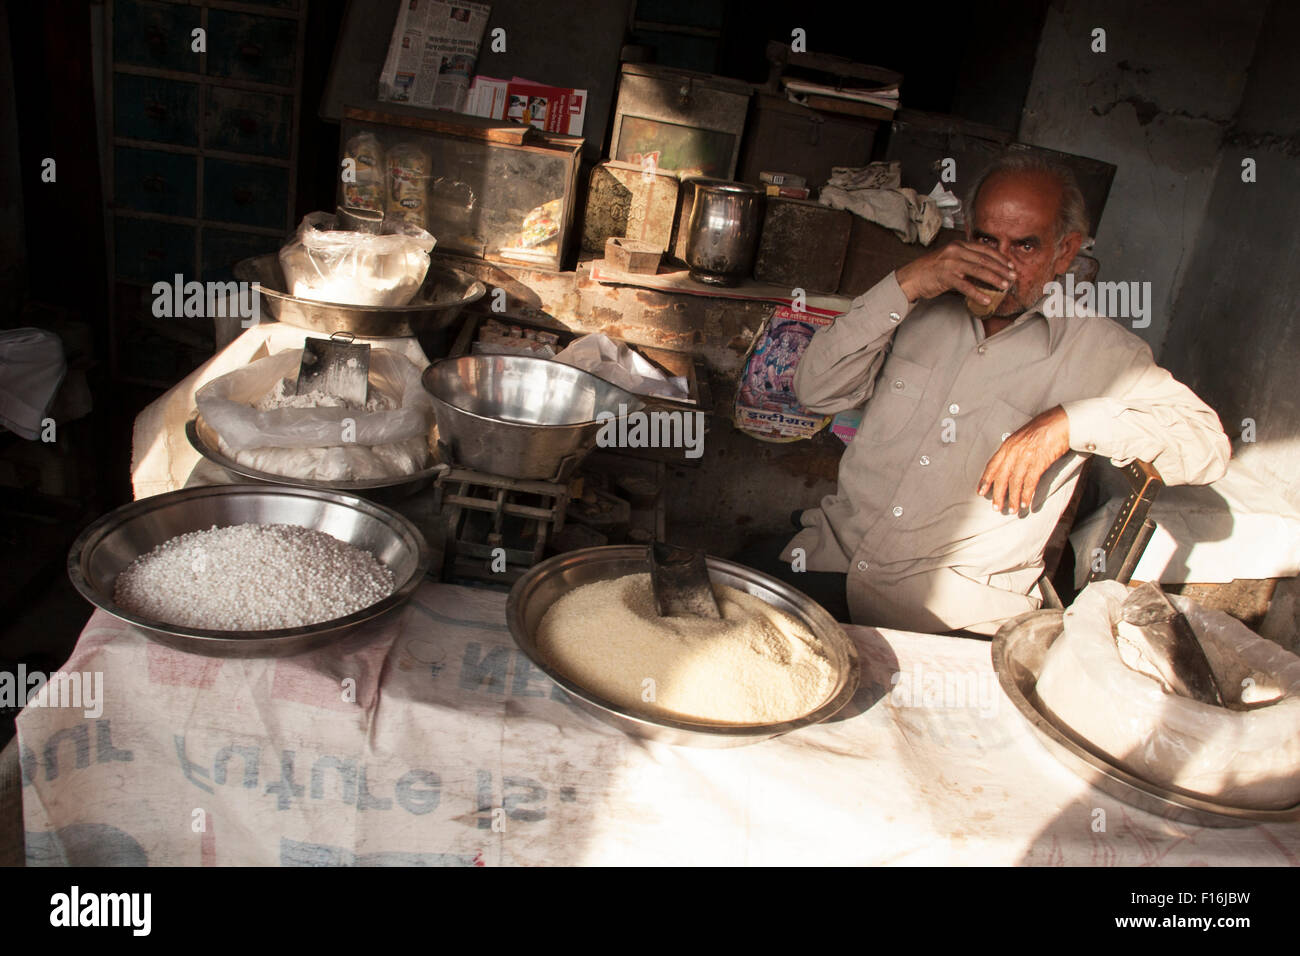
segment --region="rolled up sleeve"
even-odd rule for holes
[[[875,286],[854,301],[849,311],[837,317],[833,323],[815,334],[799,360],[794,379],[794,390],[800,402],[812,412],[830,414],[862,405],[870,396],[889,344],[895,332],[912,308],[892,272]]]
[[[1070,446],[1074,451],[1104,455],[1120,467],[1136,459],[1151,462],[1167,485],[1208,484],[1224,476],[1231,453],[1230,444],[1216,413],[1188,388],[1152,361],[1149,349],[1144,345],[1131,349],[1126,365],[1103,396],[1061,403],[1069,421]]]

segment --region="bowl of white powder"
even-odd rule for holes
[[[405,603],[424,577],[432,555],[416,526],[394,510],[352,495],[315,489],[257,485],[218,485],[158,495],[127,504],[97,520],[80,534],[69,552],[68,571],[74,585],[89,602],[142,630],[148,637],[181,650],[213,656],[279,657],[316,648]]]
[[[858,655],[846,633],[819,604],[784,583],[745,566],[710,555],[707,564],[723,620],[657,616],[651,596],[647,547],[617,545],[584,549],[557,556],[534,567],[514,584],[507,602],[507,622],[518,647],[583,709],[633,736],[682,745],[728,747],[754,743],[829,719],[849,702],[858,686]]]

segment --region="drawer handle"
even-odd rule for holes
[[[145,176],[142,182],[143,187],[147,192],[163,193],[167,192],[167,181],[164,176],[154,173]]]
[[[245,43],[240,48],[240,59],[246,62],[254,65],[260,62],[262,55],[262,49],[260,45],[249,43]]]
[[[145,113],[153,120],[158,123],[162,123],[166,121],[169,114],[169,110],[164,104],[154,101],[147,103],[145,109]]]

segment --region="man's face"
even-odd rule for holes
[[[994,249],[1010,260],[1016,270],[1016,278],[995,314],[999,316],[1016,315],[1031,307],[1043,293],[1043,286],[1065,271],[1077,252],[1083,237],[1072,232],[1059,240],[1055,237],[1055,224],[1063,193],[1060,184],[1048,173],[1027,172],[993,174],[981,185],[974,222],[968,226],[971,239]]]

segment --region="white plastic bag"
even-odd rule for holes
[[[388,349],[371,348],[369,378],[371,396],[390,408],[374,411],[337,407],[258,409],[254,406],[285,380],[296,381],[303,350],[295,349],[264,358],[213,380],[196,392],[196,405],[205,422],[221,438],[219,451],[252,468],[288,477],[316,480],[364,480],[402,476],[427,467],[429,460],[428,437],[433,421],[433,405],[422,385],[420,369],[402,354]]]
[[[397,307],[408,305],[418,292],[427,272],[435,239],[426,231],[408,223],[393,223],[389,234],[376,235],[332,229],[336,217],[331,213],[315,212],[304,217],[294,237],[278,254],[290,294],[300,298],[350,305]]]
[[[1113,634],[1128,589],[1114,581],[1090,584],[1064,615],[1064,631],[1047,652],[1037,684],[1037,695],[1051,717],[1130,772],[1149,781],[1233,806],[1280,810],[1300,803],[1300,659],[1221,612],[1207,609],[1174,595],[1170,600],[1183,612],[1202,646],[1226,700],[1267,700],[1248,710],[1224,709],[1166,692],[1156,680],[1124,665]]]
[[[690,395],[685,377],[669,377],[642,356],[623,343],[619,343],[600,333],[592,333],[576,339],[555,356],[555,360],[589,372],[634,394],[660,396],[672,399],[685,399]]]

